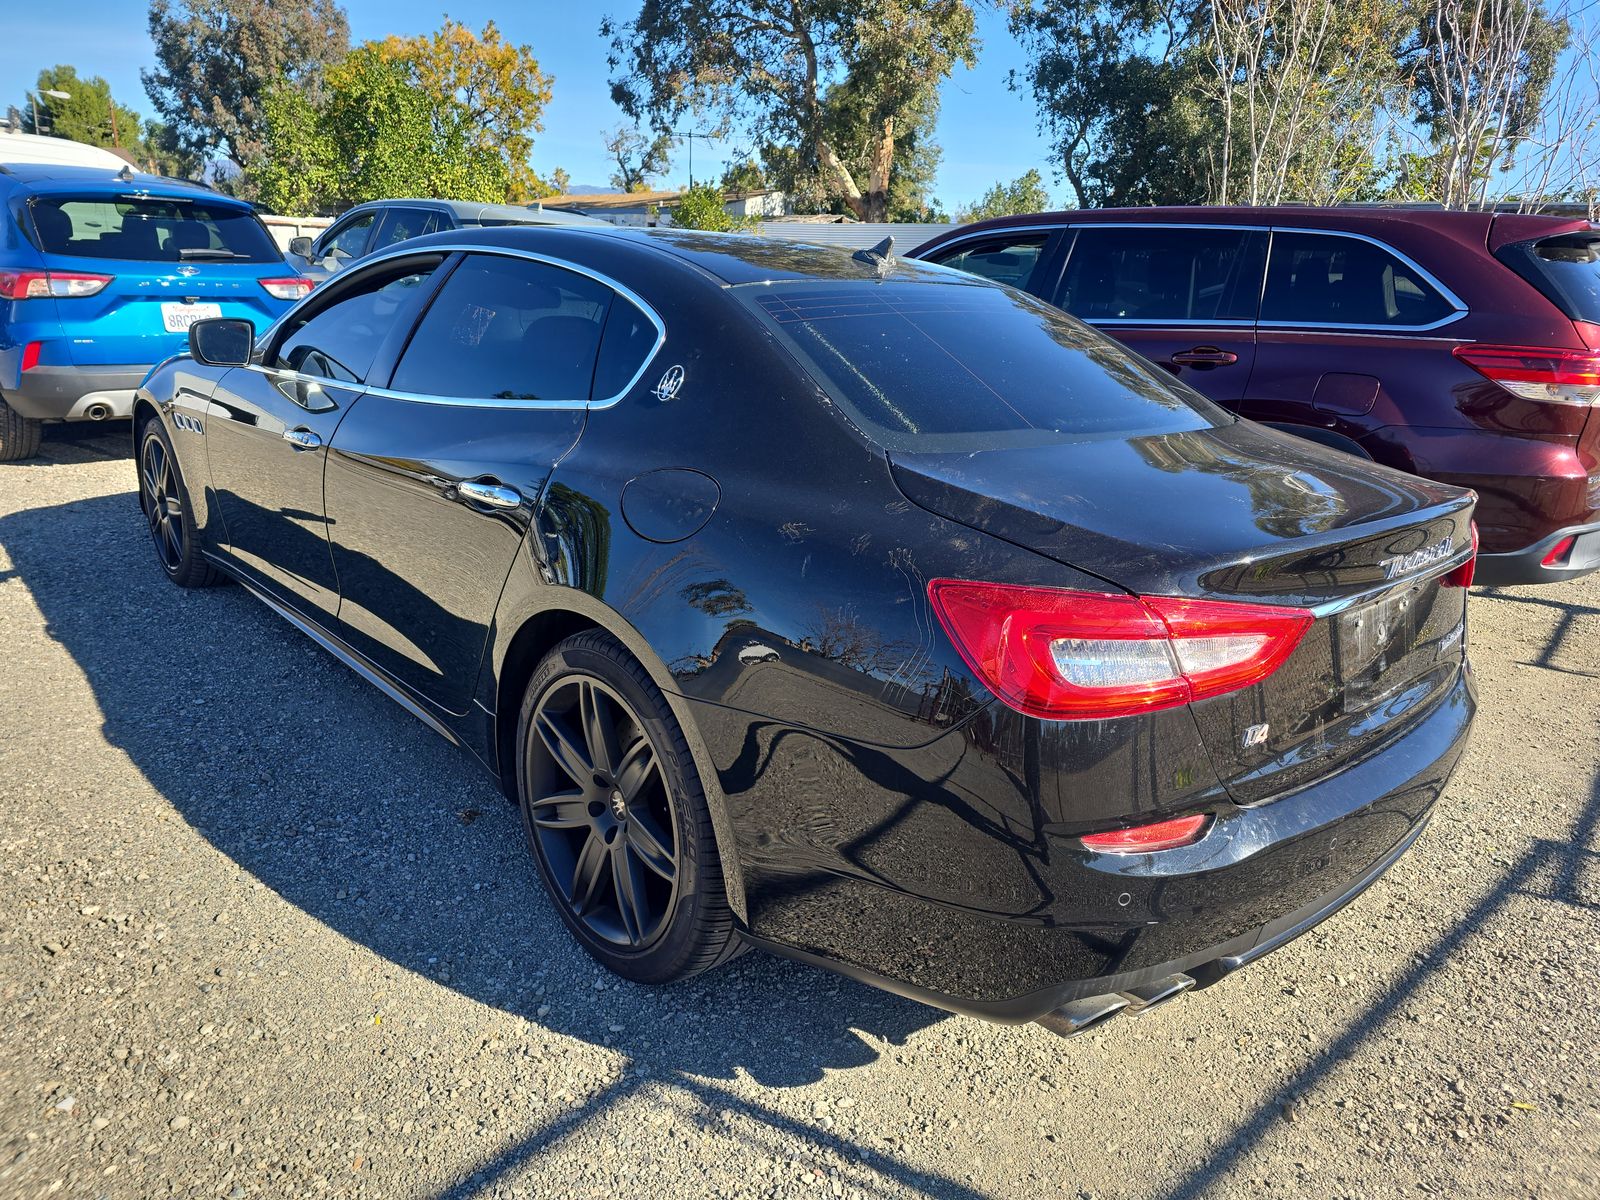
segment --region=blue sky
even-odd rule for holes
[[[532,162],[541,173],[565,166],[575,183],[605,184],[610,171],[600,136],[622,118],[609,99],[604,44],[596,30],[603,15],[629,16],[636,4],[541,0],[515,5],[479,0],[448,0],[449,15],[478,29],[491,15],[509,39],[531,45],[542,69],[555,76],[554,96],[544,115],[544,132],[536,140]],[[997,13],[981,11],[978,20],[985,45],[976,70],[959,70],[945,86],[938,136],[945,153],[935,193],[948,209],[976,198],[998,179],[1010,180],[1031,168],[1039,168],[1056,194],[1065,190],[1050,175],[1048,146],[1038,135],[1032,99],[1006,87],[1007,72],[1025,63]],[[153,64],[143,0],[79,0],[57,5],[17,2],[4,19],[5,38],[0,45],[0,78],[7,81],[0,104],[18,103],[42,67],[68,62],[85,75],[105,76],[119,102],[152,116],[138,71]],[[441,24],[445,0],[344,0],[354,40],[428,32]],[[719,174],[730,149],[698,143],[693,154],[696,177]],[[687,183],[688,158],[680,152],[666,183]]]

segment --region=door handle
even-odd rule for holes
[[[1238,356],[1235,352],[1221,350],[1212,346],[1199,346],[1187,351],[1179,352],[1172,355],[1170,360],[1173,364],[1206,369],[1238,363]]]
[[[320,448],[323,444],[321,437],[313,431],[301,428],[285,430],[282,436],[296,450],[310,450]]]
[[[456,490],[461,499],[495,508],[506,509],[518,508],[524,499],[516,489],[499,484],[471,481],[466,481],[457,485]]]

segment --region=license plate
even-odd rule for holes
[[[165,331],[175,333],[186,333],[192,324],[200,320],[222,317],[221,305],[214,303],[173,303],[161,303],[162,317]]]

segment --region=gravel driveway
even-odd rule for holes
[[[540,892],[514,812],[459,753],[237,588],[182,594],[159,575],[136,507],[122,426],[55,433],[39,461],[0,470],[0,1197],[317,1196],[696,1197],[700,1196],[1177,1197],[1600,1196],[1600,576],[1558,587],[1474,593],[1471,635],[1483,706],[1469,756],[1418,847],[1360,900],[1298,943],[1203,994],[1069,1043],[1035,1026],[1005,1028],[954,1017],[758,953],[686,985],[647,990],[603,976],[566,936]]]

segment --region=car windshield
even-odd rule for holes
[[[255,214],[234,204],[177,198],[100,195],[50,195],[37,198],[31,206],[34,225],[45,253],[86,258],[162,262],[209,262],[272,263],[282,256]]]
[[[1531,280],[1572,319],[1600,323],[1600,232],[1581,232],[1548,238],[1536,242],[1519,244],[1507,248],[1530,267]]]
[[[1063,312],[1013,289],[972,282],[858,282],[744,285],[733,290],[755,309],[867,434],[887,448],[923,452],[1037,444],[1100,435],[1160,434],[1211,427],[1232,421],[1221,410]]]

